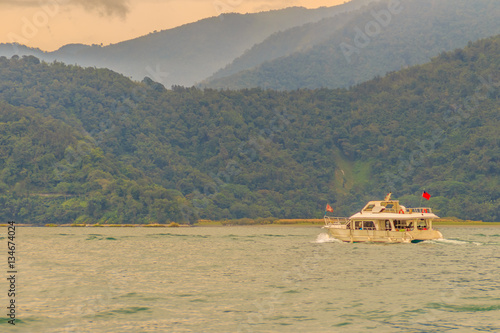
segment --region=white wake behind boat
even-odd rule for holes
[[[442,239],[443,235],[437,230],[433,229],[432,221],[439,217],[433,213],[431,209],[427,207],[407,208],[399,204],[399,200],[390,200],[390,192],[383,201],[369,201],[361,211],[348,218],[330,217],[325,214],[325,225],[323,228],[327,229],[329,236],[345,242],[371,242],[394,243],[415,243],[427,240]]]

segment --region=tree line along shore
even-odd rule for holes
[[[181,227],[210,227],[233,226],[321,226],[325,223],[323,219],[277,219],[273,220],[269,219],[252,219],[242,218],[244,219],[222,220],[217,221],[209,220],[200,220],[196,223],[192,225],[184,224],[173,222],[166,224],[160,224],[156,223],[152,224],[135,224],[131,223],[127,224],[81,224],[77,223],[67,224],[45,224],[44,227],[135,227],[158,228],[164,228],[168,227],[172,228]],[[443,218],[434,220],[434,225],[439,226],[495,226],[500,227],[500,222],[489,222],[457,219],[453,218]],[[42,225],[24,224],[15,224],[19,227],[39,227]],[[8,224],[0,224],[0,227],[6,227]]]

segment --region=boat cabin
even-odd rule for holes
[[[395,231],[399,231],[404,230],[408,231],[417,230],[432,230],[432,220],[424,219],[397,219],[375,220],[362,219],[362,220],[353,219],[345,224],[345,229],[362,230],[372,230]]]

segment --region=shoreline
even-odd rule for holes
[[[320,227],[324,225],[324,221],[321,219],[295,219],[293,220],[279,219],[272,222],[264,223],[238,223],[238,220],[230,221],[211,221],[203,220],[193,225],[173,223],[167,224],[108,224],[62,224],[58,225],[54,224],[39,225],[29,224],[16,224],[17,227],[49,227],[94,228],[169,228],[214,227],[238,227],[242,226],[251,227]],[[452,220],[446,219],[442,219],[433,221],[433,226],[440,227],[500,227],[500,222],[465,221]],[[0,224],[0,227],[7,227],[9,224]]]

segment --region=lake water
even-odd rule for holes
[[[16,285],[17,323],[15,327],[0,318],[0,331],[7,332],[366,332],[500,332],[500,227],[440,227],[446,240],[409,244],[351,244],[337,242],[328,238],[319,227],[281,227],[120,228],[18,228],[16,237],[18,269]],[[0,306],[6,315],[8,285],[4,277],[0,283]],[[7,240],[2,226],[3,269],[3,274],[7,277]]]

